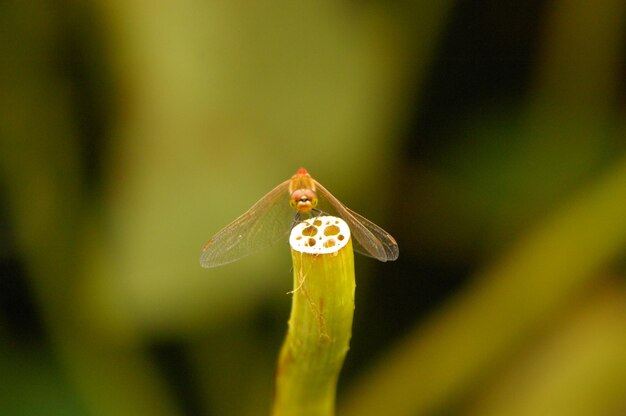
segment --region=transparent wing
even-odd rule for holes
[[[322,198],[328,203],[330,207],[331,214],[335,211],[337,215],[347,222],[354,238],[354,249],[361,254],[371,257],[384,262],[396,260],[399,255],[399,249],[395,240],[390,234],[380,227],[345,206],[317,181],[314,181],[319,195]],[[321,205],[320,210],[330,209]]]
[[[280,184],[258,201],[247,211],[217,233],[204,245],[200,257],[200,263],[205,269],[233,262],[277,242],[281,237],[285,237],[291,226],[295,215],[295,210],[290,206],[288,196],[289,180]]]

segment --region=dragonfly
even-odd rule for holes
[[[244,213],[218,232],[203,246],[200,257],[201,267],[210,268],[231,263],[283,239],[296,224],[307,218],[320,215],[335,215],[347,222],[353,237],[353,244],[355,251],[383,262],[397,260],[399,253],[398,244],[392,236],[380,227],[345,206],[324,187],[310,175],[306,169],[300,167],[291,178],[281,183],[263,197]]]

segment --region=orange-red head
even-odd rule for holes
[[[318,200],[315,192],[309,189],[298,189],[291,194],[290,201],[291,206],[295,208],[298,212],[305,213],[309,213],[317,206]]]
[[[299,168],[291,179],[289,186],[290,200],[291,206],[301,213],[309,213],[317,206],[318,200],[315,190],[315,184],[311,176],[305,168]]]

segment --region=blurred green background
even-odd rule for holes
[[[358,256],[354,335],[337,394],[340,415],[626,415],[626,4],[623,0],[403,1],[190,1],[168,2],[45,0],[4,0],[0,6],[0,415],[264,415],[270,407],[274,366],[289,316],[291,271],[285,243],[222,269],[202,270],[198,263],[199,250],[209,237],[302,165],[347,205],[390,231],[400,243],[400,260],[386,265]]]

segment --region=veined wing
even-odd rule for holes
[[[345,206],[317,181],[314,181],[319,195],[326,200],[337,213],[342,218],[347,222],[354,237],[354,249],[361,254],[371,257],[383,262],[396,260],[399,255],[399,249],[395,240],[390,234],[380,227]]]
[[[276,187],[257,202],[247,211],[213,236],[203,247],[200,257],[200,263],[202,267],[209,268],[229,263],[237,260],[275,243],[282,237],[286,236],[292,224],[295,212],[289,203],[288,187],[289,179]]]

